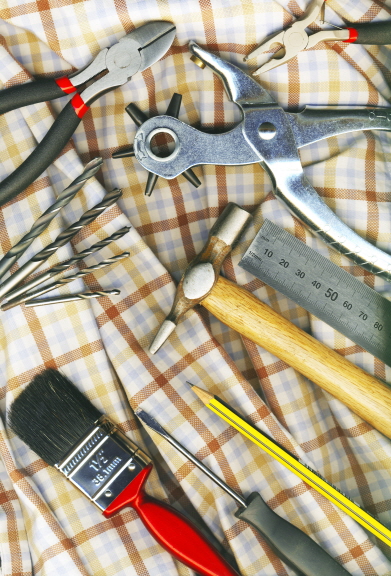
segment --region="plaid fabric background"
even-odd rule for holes
[[[122,87],[101,97],[84,117],[71,142],[53,165],[16,199],[0,209],[0,249],[3,254],[16,242],[90,159],[100,154],[105,160],[102,171],[76,197],[19,261],[19,265],[56,237],[57,233],[102,198],[104,191],[120,186],[124,197],[49,260],[48,267],[131,223],[130,233],[89,260],[88,264],[129,249],[131,257],[84,280],[90,289],[120,287],[121,296],[33,309],[22,306],[2,313],[0,331],[1,410],[0,463],[0,553],[2,576],[51,575],[184,576],[192,573],[155,543],[133,510],[126,510],[108,521],[54,469],[49,467],[6,428],[6,409],[34,375],[49,366],[59,368],[103,411],[115,419],[136,443],[150,451],[156,465],[147,487],[148,493],[176,504],[233,553],[242,576],[294,575],[248,525],[234,518],[235,503],[164,441],[142,429],[131,411],[140,405],[157,418],[164,427],[235,489],[246,496],[256,489],[272,509],[310,535],[355,576],[391,575],[391,550],[205,408],[186,384],[187,379],[220,396],[391,528],[391,442],[334,399],[268,352],[242,338],[201,309],[189,312],[159,353],[151,357],[147,347],[171,306],[177,280],[204,243],[213,222],[230,200],[255,213],[255,223],[224,265],[224,275],[246,287],[274,309],[380,379],[391,382],[391,369],[338,333],[238,267],[239,259],[266,216],[384,295],[390,295],[390,286],[332,251],[306,231],[272,195],[270,180],[258,165],[232,167],[208,166],[194,169],[203,184],[196,190],[181,176],[171,182],[160,179],[151,198],[143,196],[147,175],[135,159],[112,160],[111,152],[132,142],[136,128],[123,109],[132,101],[150,116],[164,112],[174,91],[183,94],[180,120],[206,128],[228,126],[240,117],[234,105],[228,101],[219,79],[208,69],[201,70],[190,61],[187,42],[191,39],[243,67],[242,57],[267,36],[287,26],[308,4],[303,1],[173,0],[165,1],[1,0],[0,5],[0,78],[3,88],[30,80],[30,76],[57,76],[85,66],[103,47],[110,46],[133,28],[153,19],[175,22],[178,34],[166,56]],[[379,132],[354,132],[305,147],[300,153],[307,177],[329,206],[358,233],[390,252],[390,135]],[[322,44],[260,77],[260,81],[286,110],[298,110],[307,105],[387,105],[391,95],[391,55],[388,47],[335,43]],[[1,180],[14,170],[42,138],[68,97],[50,103],[29,106],[0,116]],[[391,19],[391,0],[327,0],[326,20],[335,24]],[[84,288],[80,280],[60,292],[78,292]]]

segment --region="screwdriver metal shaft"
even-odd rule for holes
[[[89,292],[71,295],[62,296],[48,299],[33,300],[26,302],[25,307],[31,307],[42,306],[51,304],[64,303],[75,301],[87,300],[112,295],[120,295],[120,290],[116,289],[112,289],[112,290]]]
[[[232,489],[211,470],[206,466],[182,445],[178,442],[148,413],[141,409],[137,409],[135,412],[136,416],[149,427],[163,437],[197,467],[200,469],[228,494],[237,501],[238,504],[243,507],[247,507],[246,500],[235,491]]]
[[[25,234],[20,241],[16,244],[5,254],[0,262],[0,278],[2,278],[15,262],[27,249],[36,238],[48,227],[50,223],[62,208],[66,206],[83,186],[88,179],[95,175],[100,168],[103,162],[102,157],[97,157],[89,162],[85,167],[82,173],[66,188],[60,193],[57,199],[35,222],[28,233]]]
[[[10,309],[18,305],[36,298],[44,294],[85,276],[93,272],[109,266],[129,256],[130,252],[124,252],[124,253],[117,255],[85,268],[70,276],[65,277],[50,284],[44,286],[34,291],[26,293],[17,298],[11,299],[1,306],[0,309],[3,311]]]
[[[139,408],[135,412],[142,422],[159,434],[199,468],[221,488],[235,499],[241,508],[235,512],[235,516],[249,524],[258,531],[279,556],[283,560],[304,576],[349,576],[348,572],[320,546],[305,533],[275,513],[265,502],[259,493],[253,492],[245,499],[240,496],[169,434],[160,425],[151,415]]]
[[[84,259],[90,255],[102,249],[106,246],[122,237],[130,230],[131,226],[125,226],[106,238],[92,245],[69,259],[64,261],[49,269],[38,274],[29,281],[15,289],[7,293],[7,300],[9,301],[20,296],[30,290],[65,271],[78,262]]]
[[[0,286],[0,297],[3,297],[21,282],[25,278],[35,270],[55,252],[60,247],[64,245],[69,241],[85,226],[93,221],[107,208],[116,202],[123,192],[119,189],[115,189],[105,195],[102,201],[97,204],[92,208],[84,213],[80,219],[61,232],[54,241],[35,255]]]

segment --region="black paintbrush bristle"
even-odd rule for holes
[[[61,461],[64,457],[102,414],[91,403],[74,385],[67,377],[54,369],[48,369],[33,378],[31,382],[13,403],[8,414],[8,423],[10,427],[28,446],[50,465],[54,465]]]

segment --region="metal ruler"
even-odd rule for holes
[[[373,290],[286,231],[266,219],[261,228],[241,260],[239,265],[307,310],[340,332],[391,367],[391,302],[386,299]]]

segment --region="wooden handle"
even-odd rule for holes
[[[202,305],[210,311],[216,318],[275,355],[340,400],[354,412],[382,433],[391,439],[391,390],[387,386],[311,336],[281,316],[246,290],[220,276],[211,293],[202,301]]]

